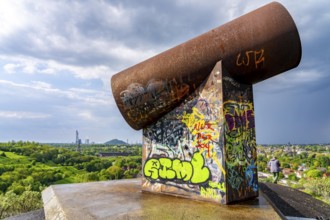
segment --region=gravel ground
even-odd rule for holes
[[[260,190],[271,203],[276,206],[275,210],[278,209],[284,216],[288,216],[309,218],[313,218],[323,220],[330,220],[330,205],[318,200],[307,194],[298,190],[288,187],[276,184],[270,183],[259,183]]]

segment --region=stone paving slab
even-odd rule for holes
[[[281,219],[272,207],[262,195],[253,200],[230,205],[222,205],[192,200],[180,197],[141,192],[141,179],[132,179],[130,180],[120,180],[74,184],[54,185],[49,187],[42,192],[42,196],[44,204],[45,216],[47,220],[64,219],[72,220],[107,219],[151,219],[157,219],[161,220],[166,219],[198,219],[202,220],[206,219],[254,219],[252,220],[261,219],[274,220]]]
[[[5,220],[45,220],[44,209],[41,209],[33,211],[27,213],[23,213],[18,215],[9,217],[4,219]]]

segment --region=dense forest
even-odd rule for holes
[[[59,145],[53,146],[31,142],[19,142],[0,143],[0,219],[12,215],[43,207],[42,206],[41,197],[41,191],[50,185],[55,184],[76,183],[92,181],[98,181],[127,178],[135,178],[139,173],[141,169],[141,146],[122,146],[94,145],[83,146],[80,152],[76,152],[76,146],[72,145]],[[127,153],[131,155],[124,157],[106,157],[102,158],[97,155],[101,152],[108,152]]]

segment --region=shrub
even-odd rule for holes
[[[322,176],[322,172],[320,170],[312,169],[314,170],[309,170],[306,175],[307,177],[312,178],[317,178]]]
[[[265,182],[273,182],[273,177],[269,176],[271,177],[267,177],[265,180]]]
[[[303,184],[305,188],[306,192],[307,192],[314,196],[321,197],[327,202],[330,203],[330,178],[326,178],[322,179],[323,178],[320,178],[316,179],[312,179],[308,181],[307,181]]]
[[[99,181],[99,177],[97,173],[98,172],[90,172],[92,173],[87,173],[79,175],[77,177],[78,182],[88,182]]]
[[[110,179],[121,179],[123,175],[124,172],[120,167],[116,166],[112,166],[108,168],[107,171],[109,175]]]
[[[29,191],[25,191],[20,195],[15,194],[13,191],[9,191],[5,194],[0,194],[0,219],[21,213],[22,213],[38,209],[42,207],[41,195],[39,192]]]
[[[297,174],[290,174],[288,177],[288,179],[293,181],[297,181],[300,179],[295,175]]]

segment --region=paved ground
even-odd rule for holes
[[[72,184],[54,185],[49,187],[42,192],[42,197],[44,202],[45,216],[49,218],[58,219],[65,217],[69,220],[119,219],[124,220],[132,219],[137,220],[173,219],[202,220],[235,220],[239,219],[250,220],[280,220],[281,218],[262,195],[257,199],[230,205],[224,205],[208,202],[203,202],[177,196],[164,195],[155,193],[142,192],[141,179],[131,179],[127,180],[118,180],[95,182]]]
[[[45,216],[44,211],[43,209],[38,209],[40,210],[31,211],[33,212],[23,213],[23,214],[10,217],[9,217],[3,220],[45,220]]]
[[[310,218],[322,220],[330,220],[330,206],[320,201],[315,199],[307,194],[291,188],[280,185],[269,183],[260,183],[260,190],[263,194],[271,203],[275,205],[275,209],[282,214],[283,218],[286,216],[297,217]],[[44,220],[45,218],[43,209],[42,209],[16,216],[10,217],[5,220]]]
[[[270,183],[259,183],[260,189],[264,196],[269,199],[272,204],[275,204],[276,208],[285,216],[293,216],[298,217],[313,218],[323,220],[330,220],[330,205],[326,204],[319,200],[315,199],[311,196],[305,193],[295,189],[288,187],[276,184]]]

